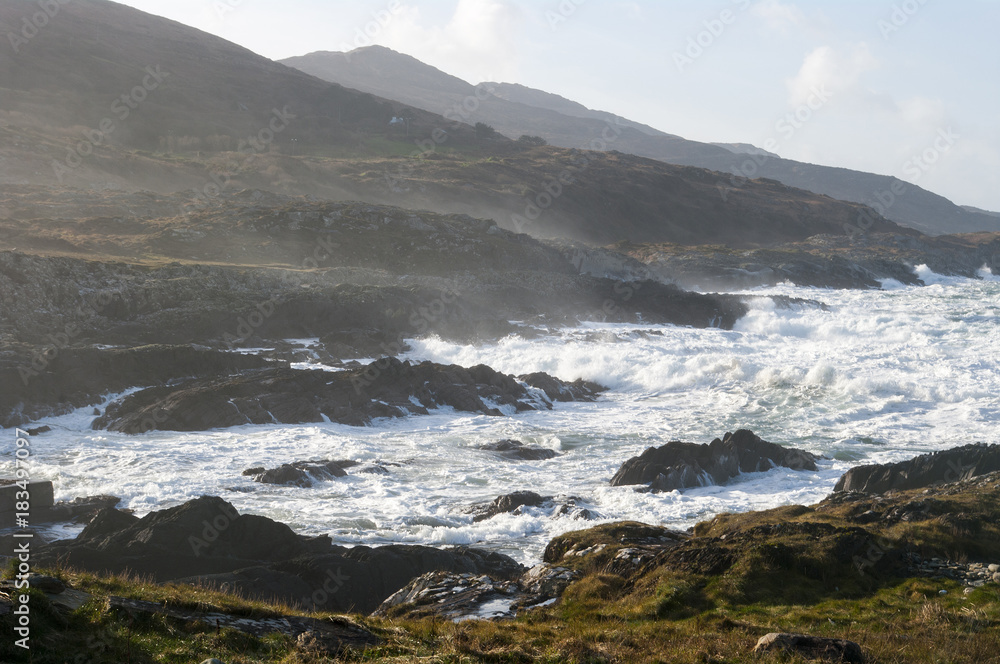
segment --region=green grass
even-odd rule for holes
[[[662,528],[635,523],[610,524],[557,536],[547,549],[546,559],[584,572],[555,606],[524,612],[514,621],[455,623],[434,619],[352,617],[380,636],[383,643],[364,652],[345,652],[337,662],[557,663],[757,663],[805,661],[791,656],[755,656],[750,652],[759,637],[777,630],[856,640],[873,664],[1000,662],[1000,585],[990,584],[969,593],[957,581],[907,577],[890,552],[862,575],[852,564],[854,550],[874,536],[902,550],[931,553],[947,550],[971,559],[982,553],[993,557],[1000,474],[991,480],[931,490],[935,509],[925,520],[858,527],[854,517],[873,507],[889,511],[928,496],[919,491],[896,493],[881,501],[860,497],[737,515],[721,515],[694,528],[694,538],[636,567],[621,566],[614,556],[619,550],[657,540],[667,532]],[[286,607],[207,589],[120,576],[110,577],[56,570],[68,584],[95,597],[68,616],[55,610],[42,595],[32,590],[32,645],[31,655],[13,647],[11,637],[0,641],[0,662],[62,662],[196,663],[213,656],[228,664],[310,664],[332,660],[298,650],[292,638],[274,634],[262,638],[162,616],[135,615],[109,607],[106,597],[114,595],[196,610],[219,611],[256,618],[287,614],[308,615]],[[563,554],[604,544],[602,551],[581,557]],[[0,631],[12,635],[13,616],[0,616]]]

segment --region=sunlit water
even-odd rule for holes
[[[534,510],[474,524],[466,508],[516,490],[578,497],[604,520],[630,519],[684,528],[717,513],[821,501],[845,470],[858,463],[902,460],[921,453],[979,441],[997,443],[996,426],[1000,418],[1000,281],[986,273],[983,281],[943,278],[921,270],[928,287],[909,287],[887,282],[883,291],[842,291],[786,287],[754,292],[810,298],[827,304],[830,310],[804,305],[782,310],[763,300],[731,331],[654,326],[591,324],[539,340],[510,337],[494,345],[472,347],[431,339],[415,341],[409,357],[470,366],[481,362],[507,373],[547,372],[564,379],[586,378],[611,388],[596,404],[559,404],[552,410],[497,418],[445,411],[358,428],[334,424],[251,426],[199,433],[152,433],[134,436],[90,430],[91,409],[47,421],[56,431],[33,440],[35,477],[54,480],[58,500],[101,493],[113,494],[141,514],[205,494],[224,496],[242,511],[267,515],[305,533],[328,533],[341,543],[474,544],[500,550],[524,562],[536,561],[551,536],[594,523]],[[740,428],[750,428],[768,441],[804,448],[826,456],[815,473],[781,469],[742,476],[727,487],[708,487],[665,494],[639,493],[628,487],[612,488],[607,483],[621,463],[645,449],[675,439],[703,443]],[[261,485],[240,474],[245,468],[300,460],[343,459],[391,462],[389,475],[360,474],[303,488]],[[504,437],[558,450],[559,457],[541,462],[513,462],[475,448]],[[11,444],[0,458],[12,468]]]

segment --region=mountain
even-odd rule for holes
[[[6,245],[76,253],[81,233],[94,255],[116,255],[115,245],[135,246],[135,257],[171,255],[149,237],[199,237],[198,214],[226,195],[246,189],[340,201],[351,200],[491,218],[504,228],[537,236],[590,242],[723,243],[754,247],[822,234],[843,234],[845,226],[870,217],[873,231],[897,232],[899,228],[862,208],[762,180],[720,190],[721,174],[613,152],[570,150],[553,146],[532,147],[504,138],[481,136],[457,113],[476,91],[468,84],[385,49],[364,50],[358,78],[378,82],[404,74],[427,106],[436,98],[439,115],[314,77],[192,28],[104,0],[89,0],[61,5],[58,16],[0,64],[0,186],[66,186],[105,191],[145,189],[162,195],[184,190],[189,193],[169,199],[174,207],[156,212],[155,232],[127,231],[134,206],[108,212],[95,209],[83,225],[41,219],[22,205],[19,194],[0,198],[0,226],[6,228]],[[610,126],[599,118],[570,116],[493,97],[483,99],[514,119],[528,116],[542,119],[568,136]],[[650,140],[689,143],[666,135],[654,136],[625,125],[620,135],[636,145]],[[17,26],[24,4],[0,0],[0,19],[6,27]],[[225,245],[210,243],[197,259],[208,261]],[[46,194],[56,206],[63,198],[80,199],[59,189]],[[572,103],[547,95],[545,103],[566,107]],[[509,94],[527,91],[506,87]]]
[[[690,141],[597,111],[592,111],[556,95],[515,85],[486,83],[476,87],[412,58],[383,47],[371,46],[345,53],[318,52],[281,61],[328,81],[336,82],[436,112],[465,107],[462,117],[466,122],[485,122],[506,136],[539,135],[555,147],[611,149],[672,163],[777,180],[787,185],[844,200],[874,206],[895,222],[932,234],[1000,230],[1000,221],[996,216],[962,208],[943,197],[896,178],[846,169],[815,165],[784,159],[742,144],[717,145]],[[735,178],[728,175],[719,177],[722,188]]]
[[[736,154],[743,154],[763,156],[770,158],[781,158],[776,154],[759,148],[751,144],[743,143],[717,143],[712,143],[712,145],[724,148]]]
[[[531,88],[518,84],[489,82],[480,84],[490,90],[492,95],[501,99],[534,107],[547,109],[569,116],[594,119],[621,127],[629,127],[651,136],[658,136],[672,138],[678,138],[649,126],[635,122],[611,113],[589,109],[582,105],[558,95]]]
[[[276,149],[322,155],[350,149],[364,140],[405,141],[399,151],[410,150],[410,138],[428,138],[434,129],[447,128],[451,145],[469,145],[477,142],[473,128],[415,108],[315,78],[199,30],[106,0],[57,3],[58,13],[39,29],[27,30],[22,21],[39,6],[15,0],[0,0],[0,30],[14,46],[6,43],[0,62],[0,149],[32,145],[37,157],[38,182],[70,176],[81,163],[117,147],[160,152],[195,153],[200,150],[261,153]],[[394,116],[409,116],[409,138],[389,122]]]

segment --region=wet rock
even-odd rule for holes
[[[47,425],[42,425],[44,426],[33,428],[29,428],[25,431],[31,436],[37,436],[52,431],[51,427]]]
[[[611,486],[646,484],[654,491],[670,491],[715,484],[721,485],[741,473],[764,471],[780,466],[794,469],[815,471],[817,457],[811,453],[766,442],[747,430],[740,430],[735,433],[727,433],[722,440],[716,439],[707,445],[702,445],[673,441],[659,448],[649,448],[641,455],[625,462],[611,480]]]
[[[856,643],[848,640],[819,637],[798,634],[782,633],[769,633],[759,639],[753,650],[755,654],[782,652],[799,655],[808,659],[820,659],[851,664],[864,664],[866,660],[860,646]]]
[[[479,522],[492,518],[500,514],[509,513],[519,514],[525,507],[542,508],[549,510],[551,516],[567,515],[573,518],[592,519],[597,517],[591,510],[579,506],[580,499],[575,497],[569,497],[558,499],[551,496],[545,496],[529,491],[518,491],[500,496],[488,504],[473,506],[468,512],[474,515],[473,522]]]
[[[544,448],[529,446],[519,441],[509,439],[505,439],[496,442],[484,444],[479,447],[480,450],[495,452],[506,458],[517,460],[543,460],[552,458],[559,455],[553,450]]]
[[[1000,445],[973,444],[915,457],[910,460],[896,463],[859,466],[851,469],[841,477],[833,490],[839,492],[884,493],[891,490],[902,490],[922,488],[962,481],[1000,470]]]
[[[267,484],[292,485],[307,488],[312,486],[315,481],[323,481],[346,476],[345,467],[351,467],[355,462],[333,461],[298,461],[292,463],[284,464],[278,468],[268,469],[261,467],[250,468],[242,472],[243,476],[252,476],[255,481]]]
[[[215,376],[270,365],[262,358],[246,355],[192,348],[187,346],[151,345],[125,349],[86,347],[60,349],[38,375],[21,375],[40,351],[32,347],[18,348],[0,354],[0,383],[19,385],[17,390],[0,391],[0,426],[14,426],[49,416],[63,414],[76,408],[98,404],[104,395],[140,385],[161,385],[172,379],[196,376]],[[144,423],[140,420],[136,424],[136,433],[142,432]],[[47,432],[48,428],[43,426],[34,430],[39,434]]]
[[[483,365],[467,368],[425,362],[414,364],[387,357],[358,369],[335,372],[286,369],[265,369],[222,378],[194,379],[171,385],[142,390],[108,406],[104,415],[94,421],[93,428],[135,433],[152,429],[182,431],[195,431],[249,424],[319,422],[327,420],[360,427],[380,417],[401,417],[411,414],[427,414],[428,409],[449,406],[461,411],[496,416],[517,412],[551,408],[551,403],[539,398],[515,379]],[[553,384],[564,388],[563,397],[584,400],[596,398],[592,390],[571,388],[565,383],[549,377]]]
[[[518,376],[518,380],[530,386],[543,391],[548,399],[552,402],[593,401],[602,392],[606,391],[606,388],[596,383],[580,379],[568,384],[540,371],[539,372]]]

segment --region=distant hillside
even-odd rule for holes
[[[846,236],[844,224],[857,224],[862,217],[872,220],[870,232],[920,235],[916,231],[901,227],[862,206],[795,189],[775,181],[753,180],[721,197],[716,185],[720,174],[693,167],[678,166],[618,152],[586,152],[550,147],[528,149],[512,146],[494,156],[474,160],[460,155],[438,155],[414,165],[395,159],[371,160],[338,169],[341,177],[370,200],[376,199],[402,206],[494,218],[502,227],[540,237],[561,237],[602,245],[625,241],[638,243],[719,244],[748,248],[804,239],[819,234]]]
[[[402,129],[388,124],[394,116],[408,115],[410,137],[427,137],[434,128],[447,127],[452,145],[476,141],[471,126],[458,126],[436,115],[309,76],[207,33],[106,0],[82,0],[59,4],[59,13],[15,50],[5,42],[0,64],[0,125],[9,133],[42,130],[51,141],[48,150],[68,141],[85,159],[92,150],[116,144],[147,150],[186,152],[195,150],[261,152],[280,147],[285,152],[316,152],[358,144],[359,136],[398,139]],[[20,33],[24,17],[39,7],[19,0],[0,0],[0,33]],[[69,158],[64,147],[56,157]]]
[[[779,157],[779,155],[757,147],[751,144],[743,143],[721,143],[715,142],[711,144],[713,145],[724,148],[736,154],[741,154],[758,155],[770,157]]]
[[[766,177],[796,187],[844,200],[874,205],[895,188],[902,191],[885,210],[887,217],[901,224],[932,234],[1000,230],[1000,218],[960,207],[945,198],[895,178],[845,169],[808,164],[767,155],[748,161],[747,150],[686,140],[628,121],[616,121],[614,115],[589,110],[566,99],[537,90],[502,84],[496,90],[497,95],[470,105],[475,111],[467,114],[469,122],[485,122],[512,139],[524,134],[541,136],[554,146],[607,148],[672,163],[707,168],[726,173],[749,173],[754,177]],[[407,56],[375,46],[352,51],[349,58],[343,53],[319,52],[282,61],[318,77],[437,112],[457,107],[477,93],[476,87]]]
[[[629,127],[651,136],[678,138],[649,126],[635,122],[611,113],[589,109],[582,105],[558,95],[516,84],[487,82],[481,85],[491,90],[493,95],[501,99],[534,107],[548,109],[565,115],[582,118],[595,119],[621,127]]]

